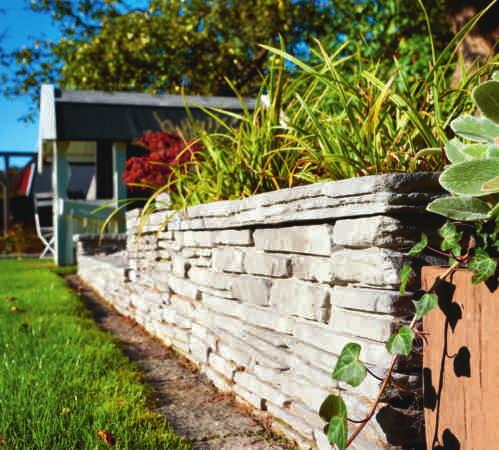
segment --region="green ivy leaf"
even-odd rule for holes
[[[454,223],[447,221],[438,231],[440,236],[445,240],[451,241],[454,240],[460,240],[462,237],[462,233],[460,233]]]
[[[389,352],[393,354],[399,354],[405,356],[409,355],[412,352],[413,342],[415,335],[414,331],[410,327],[404,326],[399,329],[397,333],[392,335],[387,342],[386,347]]]
[[[456,256],[460,256],[462,251],[460,243],[463,233],[458,231],[454,223],[447,221],[439,230],[439,234],[443,240],[441,244],[441,249],[444,251],[451,251]]]
[[[485,281],[489,278],[494,275],[497,269],[497,261],[491,257],[489,255],[485,250],[479,248],[475,250],[474,256],[470,260],[468,264],[468,268],[473,272],[472,283],[474,284],[478,284]]]
[[[348,343],[343,348],[335,367],[334,371],[332,375],[333,379],[346,382],[347,383],[354,387],[360,385],[366,376],[367,372],[365,365],[359,360],[361,350],[361,346],[356,343]]]
[[[343,400],[340,396],[331,394],[324,400],[319,410],[319,415],[324,421],[329,422],[335,416],[346,418],[347,416],[347,411],[346,406]]]
[[[417,301],[412,301],[416,309],[416,316],[418,320],[424,317],[424,315],[433,309],[438,305],[438,298],[436,294],[432,293],[426,293]]]
[[[426,234],[422,232],[420,241],[417,243],[409,250],[408,255],[411,256],[416,256],[420,254],[426,247],[428,244],[428,238]]]
[[[412,274],[414,274],[414,273],[413,269],[409,266],[408,265],[404,265],[401,270],[400,275],[400,294],[403,295],[406,293],[406,288]]]
[[[336,416],[331,419],[329,424],[328,431],[328,437],[329,443],[337,446],[339,450],[345,450],[346,446],[347,436],[348,431],[346,419]]]

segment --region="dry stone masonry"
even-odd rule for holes
[[[329,449],[317,408],[328,394],[343,391],[351,418],[360,419],[368,412],[380,382],[371,377],[358,388],[352,389],[333,380],[330,374],[344,345],[352,340],[362,344],[362,360],[380,377],[391,360],[383,345],[394,329],[404,323],[411,308],[409,298],[398,295],[399,273],[407,249],[415,241],[428,218],[424,212],[425,204],[440,193],[436,177],[430,174],[400,175],[396,174],[323,183],[262,194],[238,201],[224,201],[190,207],[181,212],[159,211],[142,220],[137,209],[127,213],[128,236],[125,250],[101,257],[80,238],[78,259],[80,276],[120,311],[140,323],[151,333],[195,363],[220,390],[230,392],[259,410],[267,411],[272,418],[272,426],[298,442],[300,448]],[[423,435],[411,414],[412,407],[402,395],[395,393],[352,448],[366,450],[416,444]],[[397,368],[397,383],[414,386],[419,383],[417,356],[413,362]]]

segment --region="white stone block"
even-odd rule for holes
[[[206,343],[201,340],[192,336],[189,343],[189,347],[192,359],[198,364],[206,364],[208,360],[208,356],[210,348]]]
[[[182,232],[181,237],[181,241],[184,247],[212,247],[214,243],[214,233],[210,231],[192,231],[191,230]],[[177,240],[177,233],[175,233],[176,238]]]
[[[214,241],[217,244],[229,245],[244,246],[253,244],[252,230],[248,229],[234,230],[229,229],[227,230],[222,230],[215,232],[215,236]]]
[[[266,328],[288,334],[292,334],[294,329],[295,323],[294,319],[282,316],[282,315],[268,308],[255,306],[244,302],[241,306],[241,320],[260,327]]]
[[[408,296],[400,296],[399,292],[394,290],[375,289],[340,286],[334,286],[331,292],[331,302],[333,306],[356,310],[386,314],[406,314],[413,310],[413,306]]]
[[[265,342],[281,349],[291,349],[296,342],[296,339],[289,335],[280,333],[280,332],[245,323],[244,326],[246,332],[254,336]]]
[[[203,294],[202,297],[202,304],[206,307],[215,312],[230,316],[234,316],[239,317],[242,315],[242,306],[239,301],[215,296],[211,295]]]
[[[332,225],[325,224],[319,225],[308,225],[285,227],[262,229],[256,229],[254,232],[255,247],[260,250],[309,254],[327,256],[331,255],[332,245]]]
[[[275,255],[255,250],[246,250],[244,258],[244,268],[247,273],[259,275],[265,275],[273,277],[288,277],[291,273],[291,261],[289,257],[279,255]]]
[[[321,285],[306,282],[294,279],[288,279],[284,280],[274,280],[270,296],[270,304],[278,310],[281,314],[288,315],[293,315],[310,319],[320,320],[320,309],[329,307],[329,288]]]
[[[228,247],[222,247],[220,248],[214,248],[212,253],[213,263],[213,267],[216,271],[235,272],[240,273],[244,271],[243,263],[244,253],[239,249]]]
[[[327,436],[323,429],[323,427],[321,427],[313,430],[314,438],[314,439],[317,445],[317,449],[320,450],[331,450],[331,444],[330,444]],[[325,425],[325,423],[322,424]]]
[[[173,266],[172,268],[172,263],[169,261],[159,261],[155,263],[155,268],[154,272],[156,273],[160,272],[158,273],[166,274],[172,272]]]
[[[254,362],[272,369],[284,370],[288,370],[290,367],[291,354],[289,350],[275,346],[263,340],[256,336],[246,333],[238,335],[244,340],[244,342],[252,347],[253,351],[251,352]]]
[[[299,417],[312,427],[317,427],[317,428],[325,426],[326,423],[323,420],[319,415],[317,411],[312,410],[309,406],[302,403],[298,401],[292,401],[289,410],[295,416]]]
[[[191,318],[195,316],[199,303],[188,297],[175,295],[170,296],[170,303],[172,308],[173,308],[181,314],[187,317]]]
[[[229,361],[233,361],[237,366],[244,367],[248,367],[251,362],[251,355],[240,346],[228,345],[223,341],[218,342],[218,353],[225,359]]]
[[[294,277],[306,280],[328,283],[334,281],[334,274],[330,258],[306,255],[292,255],[292,272]]]
[[[333,239],[335,245],[357,248],[375,247],[379,247],[399,249],[410,246],[414,243],[417,232],[415,228],[403,223],[398,219],[387,216],[380,215],[378,216],[339,220],[334,224]]]
[[[172,269],[172,271],[175,276],[182,278],[186,278],[187,274],[187,270],[189,269],[189,265],[186,260],[186,259],[180,256],[176,255],[173,259],[172,264],[173,271]]]
[[[329,390],[337,389],[339,385],[337,381],[332,379],[331,374],[334,368],[334,365],[325,370],[313,365],[294,354],[289,360],[290,365],[290,369],[287,374],[298,379],[307,379],[312,385]]]
[[[194,299],[200,299],[200,292],[197,286],[191,282],[187,280],[170,275],[168,278],[168,284],[172,291],[180,295]]]
[[[200,257],[187,258],[187,260],[188,264],[192,267],[202,267],[206,268],[211,267],[212,263],[212,261],[210,257],[206,257],[198,256]]]
[[[261,364],[256,361],[250,368],[251,372],[255,375],[261,380],[277,388],[281,385],[281,379],[283,372],[290,369],[282,369],[279,367],[269,367]]]
[[[212,253],[212,249],[210,248],[187,247],[186,247],[181,250],[181,255],[185,257],[186,258],[209,257],[210,257]]]
[[[361,249],[343,249],[334,251],[331,258],[335,279],[345,282],[357,282],[368,285],[383,286],[398,286],[400,283],[400,272],[403,262],[403,254],[390,250],[377,248]]]
[[[233,282],[234,278],[233,276],[222,272],[217,272],[212,270],[198,267],[192,267],[189,271],[188,275],[191,280],[195,283],[204,286],[216,289],[225,290],[230,290]]]
[[[234,297],[246,303],[249,303],[257,305],[269,305],[270,290],[273,283],[269,279],[244,275],[236,276],[232,283],[232,293]]]
[[[234,376],[234,381],[247,390],[256,394],[262,398],[277,405],[284,405],[289,401],[289,397],[279,390],[274,388],[268,384],[261,381],[254,375],[244,372],[237,372]]]
[[[208,366],[203,368],[203,371],[209,379],[210,379],[217,389],[223,392],[228,392],[232,391],[232,385],[219,373]]]
[[[363,338],[370,339],[381,342],[386,342],[396,327],[396,323],[393,316],[377,314],[373,314],[357,311],[343,309],[335,307],[332,312],[330,322],[331,329],[340,334],[349,334]]]
[[[205,327],[195,322],[193,322],[191,331],[192,335],[191,339],[196,339],[201,342],[209,348],[216,351],[217,345],[217,339],[215,335],[211,331]]]
[[[235,372],[237,371],[238,367],[234,364],[226,360],[220,356],[212,352],[209,356],[208,361],[209,365],[217,372],[223,375],[227,380],[232,380]]]
[[[266,404],[268,412],[277,418],[281,420],[294,429],[304,437],[307,439],[312,440],[313,438],[313,429],[308,424],[298,417],[292,414],[286,409],[282,407],[277,406],[270,402]]]
[[[262,409],[262,401],[261,397],[255,394],[250,392],[236,383],[233,387],[234,392],[239,398],[248,403],[252,406],[257,409]]]
[[[338,355],[333,354],[322,350],[312,345],[309,345],[302,342],[298,342],[292,347],[292,351],[295,356],[307,361],[311,363],[315,367],[320,368],[326,371],[332,371],[337,363]]]
[[[384,344],[350,336],[343,335],[333,331],[329,326],[310,321],[302,320],[296,320],[294,331],[294,336],[306,343],[310,344],[319,348],[326,352],[331,353],[336,355],[340,355],[342,350],[345,345],[351,342],[356,342],[360,344],[362,348],[361,353],[361,360],[368,364],[379,367],[385,367],[390,363],[391,357],[386,349]]]
[[[174,238],[173,232],[171,231],[161,231],[163,232],[159,232],[157,236],[159,241],[163,240],[168,241],[172,241]]]

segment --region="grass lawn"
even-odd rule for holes
[[[122,353],[112,338],[99,329],[76,295],[66,285],[65,281],[53,272],[49,263],[33,260],[0,260],[0,448],[54,450],[109,448],[109,442],[115,441],[113,449],[190,449],[188,442],[177,436],[163,418],[150,409],[147,389],[140,381],[140,374]]]

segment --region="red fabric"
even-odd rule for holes
[[[30,194],[35,168],[35,163],[29,163],[18,173],[18,179],[16,191],[16,195],[21,196],[29,196]]]

